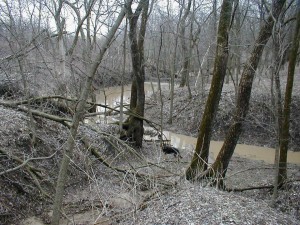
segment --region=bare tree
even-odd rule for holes
[[[126,66],[126,47],[127,29],[128,23],[126,18],[126,23],[125,28],[123,42],[123,65],[121,79],[121,88],[120,105],[120,118],[119,131],[121,134],[122,136],[123,128],[123,119],[124,115],[123,111],[124,109],[123,105],[124,99],[124,85],[123,80],[125,72]]]
[[[242,131],[243,123],[248,111],[253,81],[255,72],[258,66],[259,61],[261,57],[264,47],[268,41],[272,33],[273,26],[275,22],[278,18],[285,3],[285,0],[278,0],[273,2],[272,9],[269,16],[261,28],[250,57],[244,68],[239,86],[239,90],[237,103],[235,111],[231,125],[226,135],[224,143],[215,161],[212,165],[201,177],[207,177],[205,176],[213,177],[216,183],[219,187],[223,187],[223,178],[225,177],[228,166],[236,145],[240,135]]]
[[[284,53],[286,49],[283,44],[284,36],[283,34],[284,30],[284,13],[282,13],[280,17],[276,23],[273,30],[272,38],[273,42],[272,41],[273,53],[273,64],[271,68],[271,103],[274,109],[275,121],[274,121],[276,133],[276,138],[278,142],[275,147],[275,153],[274,166],[275,164],[274,188],[272,198],[271,206],[275,206],[277,196],[278,192],[278,181],[279,161],[280,135],[282,131],[281,125],[282,115],[282,99],[281,89],[280,74],[279,73],[283,63],[283,59]],[[273,88],[275,84],[275,89]]]
[[[87,77],[85,83],[84,87],[81,93],[80,98],[78,102],[77,109],[73,117],[71,126],[70,130],[70,134],[68,138],[66,148],[64,149],[63,158],[61,162],[60,169],[56,189],[55,202],[54,200],[53,208],[52,225],[58,225],[60,217],[60,211],[62,203],[64,191],[64,186],[66,181],[69,162],[72,157],[73,150],[75,145],[75,141],[79,124],[83,120],[83,116],[85,109],[86,105],[86,101],[90,93],[90,91],[97,69],[101,62],[107,49],[111,42],[115,34],[125,15],[125,8],[123,8],[119,14],[118,18],[116,20],[114,26],[110,30],[102,44],[99,53],[95,59],[90,69]]]
[[[1,7],[1,13],[3,16],[0,20],[0,25],[4,31],[0,36],[5,39],[9,48],[11,55],[1,59],[1,63],[2,65],[1,70],[5,72],[7,65],[12,64],[10,65],[16,69],[16,78],[14,82],[18,82],[20,76],[22,85],[13,84],[17,87],[23,90],[17,90],[23,93],[29,104],[27,104],[29,117],[28,126],[30,131],[31,143],[32,148],[35,144],[36,138],[35,125],[31,110],[31,103],[30,99],[37,87],[33,87],[33,82],[30,80],[35,80],[35,74],[33,74],[35,65],[35,55],[36,43],[41,40],[43,40],[46,30],[40,27],[41,20],[40,16],[41,12],[40,10],[37,21],[34,21],[32,14],[36,7],[42,8],[40,3],[38,7],[35,2],[30,8],[27,1],[19,1],[13,2],[5,1]],[[13,80],[10,76],[7,76],[7,81],[12,84]],[[27,19],[27,13],[32,16]],[[24,12],[24,8],[26,8],[26,12]]]
[[[92,28],[91,16],[92,8],[94,10],[95,0],[84,0],[84,6],[85,14],[83,18],[81,18],[80,11],[79,7],[67,1],[66,2],[75,13],[77,17],[78,25],[75,32],[75,36],[70,48],[69,49],[66,54],[69,58],[70,71],[72,72],[72,76],[74,80],[74,85],[79,87],[79,92],[83,83],[77,84],[76,79],[75,71],[74,67],[79,65],[74,65],[72,56],[74,52],[78,42],[80,39],[81,48],[82,52],[83,70],[84,74],[87,74],[90,67],[92,63],[91,56],[92,58],[92,52],[94,47],[93,44],[95,41],[97,34]],[[90,92],[90,96],[93,103],[96,103],[96,96],[94,92],[93,87]],[[88,110],[91,112],[96,112],[96,104]],[[96,18],[99,13],[99,9],[98,11],[92,13],[96,13]],[[83,29],[83,23],[86,22],[85,29]],[[98,23],[93,26],[97,27]],[[97,4],[101,5],[101,1]]]
[[[232,34],[233,38],[232,57],[232,69],[233,71],[232,76],[232,80],[234,84],[235,90],[235,99],[237,102],[238,90],[239,77],[241,70],[241,63],[242,53],[240,44],[242,40],[241,33],[242,22],[240,5],[239,0],[235,0],[234,2],[235,14],[235,20],[232,31],[233,35]],[[228,73],[228,77],[229,79],[229,75]]]
[[[216,61],[215,59],[213,78],[208,98],[206,104],[198,135],[197,142],[193,158],[189,167],[186,172],[186,178],[189,180],[193,180],[198,172],[202,171],[207,169],[207,165],[209,152],[210,139],[211,139],[212,126],[218,107],[220,99],[226,71],[228,56],[228,33],[229,33],[231,17],[233,0],[224,0],[222,6],[219,25],[218,31],[218,35],[216,55]]]
[[[145,95],[144,86],[145,77],[144,62],[144,42],[146,30],[146,26],[148,17],[149,0],[141,0],[136,9],[134,13],[132,10],[132,0],[127,5],[127,15],[129,22],[129,36],[131,52],[132,68],[132,84],[131,89],[130,110],[138,116],[129,116],[126,122],[128,127],[126,136],[131,139],[136,147],[141,147],[143,138],[143,121],[140,117],[144,116]],[[139,32],[138,31],[138,20],[141,14],[142,14],[141,22]]]
[[[175,36],[174,47],[174,51],[172,55],[170,65],[171,77],[170,86],[171,84],[170,93],[170,103],[169,116],[168,123],[172,124],[173,120],[174,102],[174,95],[175,79],[176,63],[176,59],[178,47],[178,42],[179,34],[178,36],[179,30],[179,23],[177,23]],[[181,8],[179,17],[181,18],[182,10]],[[168,6],[168,16],[169,14],[169,10],[170,10]],[[169,6],[169,2],[168,0],[168,4]],[[171,51],[171,48],[170,49]]]
[[[287,155],[289,139],[290,112],[290,104],[291,106],[293,88],[295,68],[296,64],[298,49],[299,49],[300,31],[300,0],[297,1],[296,23],[296,27],[294,32],[294,36],[290,50],[289,59],[287,81],[285,92],[284,105],[282,114],[283,116],[281,124],[282,132],[280,135],[280,150],[279,165],[278,184],[282,184],[286,181],[287,177]]]
[[[183,15],[179,23],[179,31],[181,43],[182,51],[182,59],[183,57],[182,67],[181,78],[180,87],[187,85],[187,78],[189,74],[189,65],[190,61],[189,54],[189,47],[186,35],[186,27],[187,19],[190,13],[190,11],[192,0],[188,0],[187,5],[186,7],[185,2],[186,1],[183,1],[181,10],[185,9],[184,10]]]

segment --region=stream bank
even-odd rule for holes
[[[165,161],[158,145],[154,143],[144,143],[143,149],[137,152],[142,160],[118,142],[114,142],[116,133],[116,126],[95,123],[94,127],[98,132],[85,126],[81,127],[72,163],[70,167],[64,202],[64,211],[71,221],[63,220],[61,224],[72,224],[72,220],[77,224],[160,224],[164,223],[173,224],[245,224],[300,224],[300,181],[291,182],[289,189],[280,191],[276,209],[272,208],[268,205],[271,198],[271,189],[256,190],[239,193],[228,193],[208,187],[203,184],[192,184],[181,178],[191,158],[191,154],[183,154],[183,159],[179,162],[172,157],[167,157]],[[37,134],[40,140],[36,146],[32,147],[29,142],[30,132],[27,125],[29,119],[26,114],[4,107],[0,107],[2,121],[0,130],[1,146],[6,151],[23,158],[48,156],[55,153],[52,159],[34,160],[30,163],[43,171],[43,178],[40,182],[43,188],[53,195],[62,151],[68,135],[66,128],[48,120],[42,119],[36,119]],[[49,224],[51,212],[51,201],[41,195],[35,186],[32,178],[23,168],[0,177],[0,218],[2,224],[38,224]],[[231,161],[226,182],[229,187],[248,187],[269,185],[273,183],[273,166],[263,161],[251,160],[235,156]],[[179,98],[173,125],[165,123],[165,127],[178,133],[192,133],[189,129],[190,121],[183,115],[193,115],[193,111],[187,112],[186,104],[190,104],[184,94],[185,89],[177,89],[175,95]],[[80,138],[83,134],[89,137],[92,145],[97,147],[102,156],[109,162],[111,166],[125,169],[136,168],[136,172],[146,173],[152,178],[145,183],[137,178],[119,172],[105,166],[96,159],[80,142]],[[147,115],[157,119],[157,102],[150,98],[147,102]],[[300,180],[300,170],[298,165],[290,164],[288,169],[289,179]],[[17,165],[11,158],[1,155],[1,172]],[[170,187],[164,191],[161,187],[161,179],[170,182],[176,181],[176,185]],[[168,93],[164,91],[166,110],[164,116],[168,113],[167,107]],[[148,199],[148,192],[157,192]],[[186,150],[191,153],[194,147],[190,146]],[[112,141],[117,148],[113,147],[108,140]],[[189,108],[195,110],[195,106]],[[21,219],[31,217],[26,220]]]
[[[254,84],[249,110],[243,126],[243,131],[238,141],[239,144],[244,144],[263,147],[276,148],[276,142],[275,116],[270,97],[270,93],[266,92],[266,88],[270,83],[261,81],[258,83]],[[204,97],[194,91],[191,100],[188,96],[188,91],[186,87],[175,89],[174,100],[173,124],[167,122],[169,118],[170,98],[168,90],[163,92],[163,103],[164,107],[162,113],[164,130],[168,130],[172,132],[189,136],[196,137],[205,105],[205,101],[208,94],[209,86],[206,86]],[[230,125],[235,105],[235,96],[233,84],[224,84],[222,96],[212,132],[212,141],[223,141]],[[289,150],[294,151],[300,151],[300,95],[298,87],[300,87],[300,80],[295,85],[295,90],[291,104],[290,127],[290,135]],[[160,123],[160,104],[158,92],[147,101],[145,112],[146,118],[151,118],[155,123]]]

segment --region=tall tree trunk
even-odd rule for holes
[[[57,78],[59,82],[58,85],[58,93],[64,96],[67,96],[66,88],[67,88],[65,81],[65,71],[66,67],[65,63],[66,59],[65,54],[66,54],[63,37],[64,33],[65,25],[65,18],[61,18],[61,15],[60,15],[62,7],[63,1],[60,0],[59,3],[58,8],[55,15],[55,19],[56,27],[58,34],[57,39],[56,48],[58,51],[58,58],[57,67],[55,67]]]
[[[187,83],[189,71],[190,58],[189,55],[189,50],[187,42],[185,35],[186,31],[185,33],[186,21],[188,16],[190,12],[191,4],[192,0],[188,0],[187,8],[186,8],[183,16],[180,21],[180,31],[182,50],[183,60],[181,78],[180,87],[183,87],[188,84]],[[183,3],[182,7],[185,7],[185,1],[183,1]]]
[[[124,107],[123,108],[124,98],[124,77],[126,70],[126,47],[127,31],[127,27],[128,23],[127,22],[127,18],[126,20],[125,29],[124,33],[123,44],[123,65],[121,77],[121,89],[120,106],[120,118],[119,131],[121,136],[123,136],[123,123],[124,111],[123,113]]]
[[[280,139],[280,151],[279,166],[278,183],[281,184],[287,179],[287,155],[289,139],[289,131],[290,109],[290,103],[291,105],[293,87],[295,67],[296,65],[297,53],[299,48],[300,32],[300,0],[297,0],[297,22],[293,40],[292,45],[290,49],[288,69],[287,82],[286,86],[284,103],[283,112],[282,131]]]
[[[241,70],[241,59],[242,57],[241,52],[241,48],[239,45],[241,42],[241,18],[241,12],[239,4],[239,0],[235,0],[234,2],[235,12],[235,22],[234,26],[235,32],[235,44],[233,45],[237,45],[234,48],[234,60],[235,64],[234,69],[234,77],[232,78],[234,83],[235,93],[235,104],[237,101],[238,91],[238,87],[239,77]]]
[[[270,37],[271,36],[273,27],[275,20],[277,20],[286,0],[278,0],[273,2],[272,10],[271,14],[265,22],[261,28],[253,50],[251,55],[243,71],[240,83],[237,103],[235,112],[232,123],[227,134],[226,135],[224,143],[215,161],[211,167],[206,173],[205,176],[210,176],[216,178],[216,181],[222,181],[222,178],[225,177],[228,166],[233,153],[240,135],[242,131],[242,126],[245,118],[248,111],[251,94],[252,86],[254,78],[255,73],[264,48]],[[217,184],[222,186],[222,182]]]
[[[133,79],[131,93],[130,110],[136,114],[140,116],[144,116],[145,95],[144,86],[145,75],[144,64],[144,40],[146,31],[146,27],[148,16],[149,0],[141,0],[135,12],[133,13],[131,8],[131,4],[127,4],[127,11],[129,22],[129,35],[131,51],[132,67],[133,71],[132,72]],[[127,135],[134,143],[135,147],[141,147],[143,138],[143,120],[133,116],[129,116],[126,122],[129,126],[127,131]],[[141,23],[140,27],[139,34],[137,34],[138,20],[142,13]]]
[[[211,15],[212,15],[209,25],[210,33],[209,31],[210,37],[207,44],[208,44],[209,48],[208,49],[208,54],[206,60],[206,83],[209,83],[210,81],[211,69],[213,62],[215,59],[215,54],[214,56],[217,46],[217,28],[218,24],[217,17],[217,5],[218,1],[216,0],[212,0],[212,10]]]
[[[174,94],[175,80],[176,62],[177,51],[178,45],[179,33],[180,23],[177,23],[176,29],[175,44],[174,48],[174,52],[171,57],[171,69],[170,67],[171,75],[171,81],[170,98],[170,103],[169,116],[168,123],[171,124],[172,124],[173,120],[174,102]],[[179,22],[181,19],[182,15],[182,11],[183,9],[181,7],[179,14]]]
[[[164,33],[162,26],[160,26],[160,41],[158,53],[156,65],[156,73],[158,80],[158,87],[160,103],[160,133],[163,134],[163,114],[164,104],[163,100],[161,84],[161,80],[159,72],[159,68],[161,52],[163,44],[163,31]],[[162,147],[162,143],[163,139],[161,137],[160,142]]]
[[[280,32],[280,27],[277,32],[273,34],[273,65],[271,71],[272,75],[271,82],[271,100],[275,113],[275,121],[276,137],[278,141],[276,144],[275,151],[274,167],[275,171],[274,187],[273,192],[271,203],[270,206],[275,206],[278,190],[278,181],[279,161],[279,154],[280,140],[282,129],[281,130],[282,118],[282,106],[281,87],[279,73],[279,71],[282,65],[283,54],[281,54],[280,49],[280,44],[282,40],[279,40],[280,34],[277,33]],[[275,94],[273,84],[275,81]],[[280,23],[284,21],[282,16]]]
[[[64,148],[63,158],[61,162],[60,169],[57,182],[55,199],[53,204],[53,208],[52,225],[58,225],[59,223],[61,206],[62,204],[64,192],[64,188],[67,177],[67,172],[70,160],[72,158],[73,150],[75,145],[75,141],[79,124],[81,120],[82,121],[87,99],[89,95],[91,86],[98,67],[100,64],[107,49],[110,44],[112,39],[113,39],[114,35],[122,21],[125,14],[125,9],[122,9],[114,25],[106,37],[106,39],[100,49],[100,52],[97,56],[95,61],[91,67],[83,89],[81,93],[79,101],[77,107],[77,109],[73,117],[72,123],[70,127],[70,134],[67,141],[67,145],[65,149]]]
[[[228,58],[228,36],[232,10],[232,6],[233,0],[224,0],[222,6],[219,25],[218,32],[217,46],[216,53],[216,57],[214,66],[214,70],[211,87],[203,115],[197,140],[195,151],[190,165],[186,172],[186,178],[189,180],[193,180],[198,173],[202,171],[207,169],[207,165],[208,159],[211,134],[213,122],[217,111],[220,99],[225,76]]]

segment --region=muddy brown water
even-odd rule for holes
[[[97,103],[101,104],[105,104],[111,107],[116,107],[114,106],[120,105],[119,104],[121,100],[121,89],[120,85],[115,87],[111,87],[103,89],[105,90],[100,90],[96,95]],[[144,86],[145,88],[145,92],[146,96],[152,95],[150,94],[153,93],[153,88],[156,92],[158,87],[157,83],[155,83],[145,82]],[[131,87],[130,85],[126,85],[125,87],[124,85],[124,95],[123,93],[124,104],[128,103],[129,105],[131,92]],[[167,89],[169,88],[169,84],[167,83],[162,83],[161,86],[163,90]],[[100,106],[97,110],[100,112],[104,110]]]
[[[241,144],[237,144],[234,154],[241,157],[250,159],[255,160],[262,160],[270,164],[274,163],[275,151],[273,148],[262,147],[250,145]],[[193,137],[174,133],[165,131],[164,133],[171,142],[171,144],[180,149],[186,148],[190,145],[195,146],[197,141],[197,139]],[[223,144],[223,141],[210,141],[210,158],[215,159]],[[288,159],[287,159],[289,163],[298,164],[300,165],[300,152],[289,151],[288,154]]]
[[[268,163],[274,163],[275,151],[273,148],[262,147],[242,144],[237,144],[234,154],[242,157],[254,160],[262,160]],[[118,86],[116,87],[105,88],[104,91],[100,91],[97,95],[97,102],[102,104],[106,104],[110,106],[110,107],[114,107],[118,105],[121,99],[121,87]],[[171,144],[179,149],[183,149],[192,148],[195,146],[197,139],[193,137],[174,133],[166,131],[164,133],[169,140],[171,140]],[[219,141],[211,141],[210,146],[210,156],[212,160],[216,157],[222,146],[223,142]],[[288,151],[288,163],[300,164],[300,152]],[[152,93],[153,89],[157,91],[158,85],[155,83],[145,82],[145,92],[148,96]],[[124,103],[129,103],[131,86],[124,86]],[[167,83],[161,83],[162,89],[169,89],[169,84]],[[102,108],[98,108],[98,111],[102,111]]]

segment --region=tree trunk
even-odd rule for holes
[[[235,64],[234,69],[234,75],[233,79],[235,91],[235,104],[237,101],[238,91],[238,87],[239,77],[241,70],[241,60],[242,56],[241,51],[242,53],[241,48],[239,45],[241,42],[241,12],[239,4],[239,0],[234,0],[235,14],[235,23],[234,27],[235,31],[234,45],[236,45],[234,48],[233,53],[234,51],[234,60]]]
[[[160,27],[160,42],[159,47],[157,60],[156,65],[156,73],[158,80],[158,87],[160,103],[160,130],[161,136],[163,133],[163,115],[164,103],[162,93],[161,84],[161,80],[159,72],[160,57],[163,43],[163,29],[161,25]],[[160,139],[161,147],[162,145],[163,138]]]
[[[278,19],[280,13],[284,5],[285,0],[278,0],[273,2],[272,12],[261,28],[253,50],[251,55],[243,71],[239,87],[238,99],[236,108],[232,123],[227,134],[226,135],[224,143],[215,161],[209,170],[205,175],[216,178],[216,182],[225,177],[228,166],[233,153],[240,135],[242,131],[242,126],[248,110],[254,76],[265,45],[268,41],[272,33],[273,26],[274,24],[274,20]],[[222,185],[222,182],[217,184]]]
[[[287,155],[289,139],[289,131],[290,109],[290,103],[291,105],[293,87],[295,67],[296,65],[297,53],[299,48],[300,30],[300,0],[297,0],[297,22],[293,40],[289,55],[288,73],[286,86],[284,103],[283,112],[282,131],[280,139],[280,153],[279,166],[278,183],[282,185],[287,178]]]
[[[282,65],[283,54],[282,56],[280,53],[280,47],[283,47],[279,44],[283,42],[280,40],[281,34],[277,33],[280,32],[280,28],[278,28],[279,30],[274,32],[273,37],[273,65],[271,71],[272,75],[271,82],[271,99],[272,105],[274,109],[275,119],[275,123],[276,137],[278,141],[276,144],[275,151],[274,167],[275,171],[274,187],[273,192],[271,203],[270,206],[274,207],[276,202],[278,191],[278,182],[279,160],[279,154],[280,140],[282,129],[281,130],[282,118],[282,106],[281,87],[280,80],[279,71]],[[283,22],[284,18],[282,16],[279,23],[281,24]],[[275,81],[275,94],[273,84]]]
[[[186,21],[190,11],[191,5],[191,0],[188,0],[188,4],[184,14],[180,22],[180,31],[182,50],[183,60],[181,78],[180,87],[184,87],[187,83],[187,82],[189,71],[190,58],[189,55],[190,55],[188,51],[189,51],[188,45],[186,40],[185,33]],[[183,1],[183,3],[182,7],[185,7],[185,1]]]
[[[120,106],[120,121],[119,128],[120,136],[124,135],[123,132],[123,123],[124,111],[123,113],[124,107],[123,108],[124,100],[124,77],[126,70],[126,47],[127,31],[128,23],[126,18],[125,31],[124,30],[123,46],[123,65],[121,77],[121,89]]]
[[[144,40],[148,15],[149,0],[141,0],[135,12],[133,14],[130,3],[127,7],[127,11],[129,22],[129,35],[131,51],[132,67],[133,71],[132,72],[133,79],[132,84],[130,106],[130,110],[136,114],[142,117],[144,116],[145,95],[144,86],[145,75],[144,64]],[[136,147],[141,147],[143,138],[143,121],[139,118],[133,116],[129,116],[126,123],[130,124],[129,125],[126,136],[131,139]],[[142,12],[141,24],[139,33],[137,36],[137,24],[139,17]]]
[[[191,164],[186,172],[186,178],[189,180],[193,180],[197,174],[202,171],[207,169],[207,164],[208,160],[211,132],[213,123],[218,107],[221,95],[224,79],[226,74],[226,70],[228,58],[228,36],[231,17],[233,0],[224,0],[222,6],[219,25],[215,64],[214,65],[214,70],[212,82],[208,98],[206,104],[201,123],[196,146],[193,158]]]
[[[122,9],[114,25],[106,37],[106,39],[100,49],[100,52],[96,58],[95,63],[91,67],[79,100],[76,111],[73,117],[72,124],[70,130],[70,134],[67,141],[67,145],[64,151],[63,158],[61,162],[60,169],[57,182],[55,199],[53,204],[53,208],[52,225],[58,225],[59,223],[61,206],[62,204],[64,192],[64,188],[67,177],[67,172],[69,163],[72,156],[79,123],[83,119],[83,115],[86,104],[86,101],[89,95],[91,86],[98,67],[101,62],[106,51],[114,36],[114,35],[122,21],[125,14],[125,9]]]
[[[175,43],[173,56],[172,54],[171,59],[171,70],[170,68],[171,74],[171,81],[170,98],[170,103],[169,116],[168,123],[171,124],[172,124],[173,120],[174,102],[174,94],[175,80],[176,62],[177,50],[178,46],[179,30],[180,25],[181,24],[177,23],[176,30]],[[179,20],[181,19],[182,13],[182,9],[180,9],[179,16]]]

